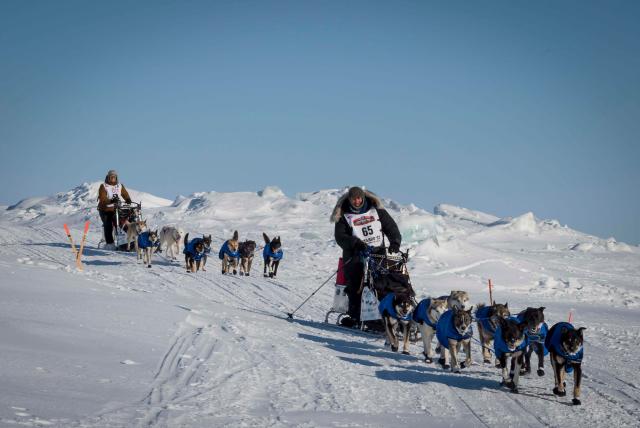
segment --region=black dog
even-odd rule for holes
[[[499,362],[499,366],[502,370],[502,378],[501,385],[505,386],[511,389],[514,393],[518,393],[518,386],[520,373],[520,369],[523,363],[524,352],[527,346],[527,338],[525,332],[525,325],[512,318],[504,319],[498,318],[499,325],[494,336],[494,352]],[[511,358],[510,369],[507,365],[507,358]]]
[[[256,246],[256,242],[251,240],[247,240],[240,243],[238,251],[239,251],[241,257],[240,264],[240,275],[244,274],[245,276],[249,276],[251,270],[252,264],[253,259]]]
[[[281,246],[281,241],[279,236],[270,241],[269,237],[263,232],[263,237],[265,242],[265,246],[263,251],[264,267],[264,277],[276,278],[279,263],[283,256],[283,252]]]
[[[517,315],[518,322],[525,324],[525,333],[527,336],[529,344],[527,346],[524,356],[525,357],[524,364],[521,370],[521,374],[529,374],[531,371],[531,356],[534,351],[538,359],[538,367],[537,372],[538,376],[544,376],[544,357],[548,352],[544,344],[548,331],[548,327],[545,321],[543,312],[545,307],[534,308],[529,307]]]
[[[561,397],[566,396],[564,376],[568,373],[574,372],[574,376],[573,405],[580,405],[580,392],[582,373],[581,365],[583,357],[583,333],[584,327],[576,329],[570,323],[564,322],[560,322],[551,327],[545,341],[545,345],[549,351],[550,355],[551,363],[554,373],[555,386],[552,393]]]

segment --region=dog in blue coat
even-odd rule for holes
[[[544,358],[549,352],[544,344],[548,331],[548,326],[545,321],[544,312],[545,307],[534,308],[528,307],[517,315],[518,322],[525,324],[525,333],[528,339],[528,345],[524,357],[524,364],[521,370],[521,374],[529,374],[531,371],[531,357],[533,352],[537,353],[538,367],[537,372],[538,376],[544,376]]]
[[[499,323],[494,336],[494,352],[502,370],[502,380],[501,385],[505,386],[511,389],[514,393],[518,393],[518,387],[520,372],[520,368],[523,363],[525,350],[528,344],[527,337],[525,333],[526,326],[518,322],[516,317],[506,319],[500,318]],[[510,369],[507,365],[507,358],[511,359]]]
[[[478,332],[482,347],[483,362],[487,364],[491,363],[490,355],[491,343],[494,339],[495,333],[499,325],[499,320],[508,318],[511,315],[508,307],[508,303],[503,304],[495,303],[489,306],[485,306],[482,302],[477,307],[475,314],[478,328]],[[499,361],[496,359],[495,363],[496,367],[499,367]]]
[[[279,264],[283,257],[283,251],[281,247],[281,241],[280,236],[274,237],[271,241],[266,233],[263,233],[263,238],[265,242],[265,246],[263,250],[264,270],[264,277],[275,278],[278,270]]]
[[[573,405],[580,405],[580,391],[582,375],[583,344],[584,342],[583,334],[584,326],[577,329],[571,324],[566,322],[560,322],[555,324],[550,328],[545,341],[545,345],[549,351],[552,366],[554,373],[555,386],[553,390],[554,394],[561,397],[566,396],[564,377],[566,373],[574,372]]]
[[[417,325],[421,335],[424,349],[423,353],[426,363],[432,363],[434,355],[431,344],[434,335],[436,331],[436,327],[439,320],[443,313],[447,311],[447,299],[426,298],[420,301],[413,313],[413,322]]]
[[[409,330],[411,325],[412,313],[416,306],[410,294],[402,295],[401,294],[389,293],[380,302],[378,308],[385,327],[385,331],[393,352],[397,352],[399,347],[399,341],[396,334],[396,329],[401,327],[403,336],[403,354],[409,355],[408,347],[409,341]]]
[[[440,318],[436,326],[436,336],[440,345],[440,352],[441,356],[438,362],[442,365],[445,370],[451,368],[452,372],[460,373],[460,368],[470,367],[472,362],[471,357],[471,348],[470,341],[473,334],[471,309],[465,311],[454,306],[453,308],[445,312]],[[466,356],[465,362],[459,363],[458,354],[460,351],[463,345]],[[450,353],[451,366],[448,363],[448,357]]]
[[[147,231],[140,233],[137,237],[137,244],[138,258],[143,260],[143,263],[147,265],[148,268],[151,268],[151,258],[152,254],[159,245],[158,231],[156,230],[154,231]]]

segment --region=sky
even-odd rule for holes
[[[48,195],[103,178],[109,169],[117,169],[125,186],[171,199],[200,191],[256,191],[273,184],[289,194],[361,184],[382,196],[430,210],[438,203],[449,203],[502,216],[516,216],[532,210],[539,218],[552,218],[581,231],[634,244],[640,244],[640,25],[640,1],[489,1],[485,2],[375,1],[162,1],[110,2],[1,0],[0,4],[0,179],[0,204],[9,205],[27,197]]]

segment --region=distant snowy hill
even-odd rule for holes
[[[153,229],[168,224],[179,226],[192,237],[207,233],[213,236],[213,256],[208,259],[206,272],[187,274],[181,260],[174,262],[156,254],[150,269],[137,262],[134,253],[112,252],[96,247],[103,233],[95,206],[99,183],[84,184],[52,196],[23,199],[0,213],[0,426],[121,427],[138,426],[225,427],[248,426],[301,427],[474,426],[640,426],[640,376],[629,352],[640,345],[640,248],[590,235],[525,212],[507,218],[440,203],[432,212],[384,198],[385,206],[397,222],[410,255],[409,272],[418,298],[447,294],[452,290],[468,290],[474,303],[488,302],[487,280],[492,279],[495,300],[508,303],[514,313],[531,306],[544,306],[548,323],[572,319],[577,326],[587,326],[581,408],[570,407],[572,377],[568,378],[568,397],[553,396],[553,375],[546,359],[546,376],[525,375],[518,396],[499,387],[500,371],[483,363],[479,347],[473,342],[473,366],[456,375],[423,361],[421,343],[411,344],[410,356],[391,352],[381,337],[323,323],[334,297],[332,277],[342,250],[335,243],[330,215],[344,189],[319,190],[290,197],[274,186],[254,192],[198,192],[168,200],[128,188],[133,199],[143,203],[143,215]],[[234,232],[258,243],[251,277],[221,276],[217,250]],[[262,278],[262,232],[282,238],[285,254],[276,280]],[[67,222],[77,243],[85,220],[91,222],[82,272],[77,271],[62,224]],[[285,315],[309,298],[290,321]]]

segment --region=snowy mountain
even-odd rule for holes
[[[158,254],[151,269],[142,266],[132,253],[109,252],[96,247],[102,232],[95,207],[98,183],[85,184],[49,197],[23,199],[0,214],[0,426],[230,426],[381,427],[409,424],[428,426],[639,426],[640,378],[632,351],[640,342],[640,248],[612,240],[595,237],[528,213],[514,213],[510,219],[441,203],[432,212],[385,198],[384,203],[398,224],[411,257],[409,269],[418,297],[447,294],[451,290],[468,290],[474,303],[488,301],[487,281],[492,278],[495,298],[516,312],[530,306],[544,306],[549,324],[571,317],[576,325],[587,327],[581,407],[570,407],[572,377],[566,398],[552,395],[553,375],[547,359],[545,376],[525,376],[517,396],[499,387],[499,370],[483,364],[479,346],[473,342],[474,365],[457,375],[423,362],[421,344],[411,344],[411,356],[392,353],[380,337],[323,323],[334,296],[331,279],[288,320],[287,316],[333,274],[341,252],[334,240],[329,216],[344,189],[322,190],[289,197],[273,186],[257,192],[199,192],[169,200],[129,189],[132,199],[143,202],[143,213],[152,227],[175,224],[193,236],[212,233],[215,251],[237,229],[241,239],[253,239],[263,248],[262,233],[281,236],[285,255],[276,281],[262,278],[262,259],[257,255],[251,277],[221,276],[217,257],[209,258],[206,271],[187,275],[182,262],[171,262]],[[92,222],[84,254],[84,272],[77,271],[62,224],[67,222],[77,243],[85,220]]]

